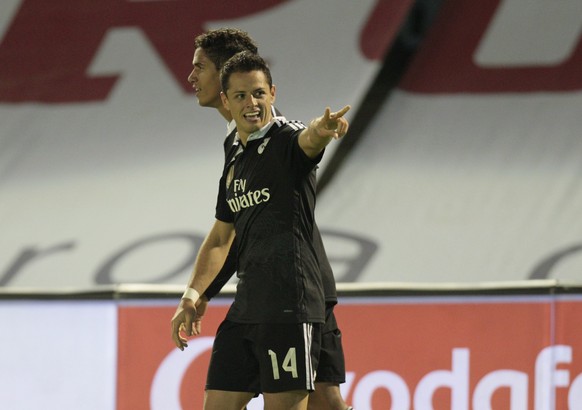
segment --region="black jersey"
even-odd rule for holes
[[[277,117],[261,130],[250,135],[245,148],[237,138],[227,154],[227,159],[220,182],[216,213],[216,218],[225,222],[234,223],[236,235],[238,284],[235,299],[226,318],[234,322],[251,323],[269,323],[324,322],[325,304],[318,258],[313,241],[315,196],[315,168],[321,157],[310,159],[299,146],[298,137],[305,126],[300,123],[287,121],[282,117]]]
[[[328,259],[320,232],[317,223],[314,221],[313,242],[318,260],[321,274],[325,300],[327,305],[333,305],[337,304],[337,293],[335,280],[331,266]],[[230,279],[236,270],[236,241],[231,248],[224,265],[221,269],[216,278],[209,286],[204,293],[209,299],[218,294],[220,290]],[[238,141],[235,145],[236,128],[225,137],[223,145],[225,156],[225,160],[235,153],[230,150],[238,150]]]

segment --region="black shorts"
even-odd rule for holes
[[[334,305],[328,305],[326,309],[326,321],[323,327],[322,334],[320,354],[316,377],[316,383],[319,382],[338,384],[345,382],[345,363],[342,342],[342,335],[340,330],[337,325],[336,319],[333,311]]]
[[[243,324],[225,320],[219,326],[213,347],[207,378],[206,390],[215,390],[260,393],[273,393],[296,390],[314,391],[315,373],[318,363],[322,324],[301,323],[279,324]]]

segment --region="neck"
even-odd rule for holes
[[[238,132],[238,136],[243,146],[246,147],[248,139],[248,138],[250,134],[244,134],[240,132]]]
[[[227,110],[222,104],[221,107],[217,108],[217,109],[219,112],[227,122],[230,122],[233,118],[229,110]]]

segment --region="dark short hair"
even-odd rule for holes
[[[252,38],[246,32],[239,29],[231,28],[222,28],[211,30],[199,35],[195,39],[195,49],[200,48],[204,50],[207,56],[214,64],[219,71],[226,61],[234,55],[242,51],[249,51],[253,53],[258,53],[258,47]]]
[[[269,86],[271,88],[273,83],[270,70],[264,59],[257,54],[248,51],[244,51],[236,54],[225,63],[220,72],[220,79],[223,92],[226,93],[231,74],[240,72],[243,73],[254,71],[261,71],[264,73]]]

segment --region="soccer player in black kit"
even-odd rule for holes
[[[343,136],[349,124],[343,117],[349,107],[332,114],[328,108],[324,115],[312,121],[309,127],[272,116],[271,107],[276,95],[268,68],[260,57],[252,53],[241,53],[229,60],[222,70],[223,101],[237,124],[237,141],[229,152],[219,187],[215,224],[201,247],[190,283],[173,322],[174,341],[182,349],[187,341],[178,334],[179,326],[185,322],[179,310],[193,310],[200,293],[205,291],[223,264],[236,232],[239,282],[234,302],[216,336],[207,383],[205,409],[240,409],[259,392],[263,392],[266,409],[306,409],[309,390],[313,390],[314,372],[319,354],[319,340],[325,316],[325,304],[317,257],[313,242],[313,210],[315,202],[315,167],[331,139]]]
[[[219,70],[229,58],[237,52],[247,50],[257,54],[259,48],[246,32],[232,28],[221,28],[208,31],[196,37],[192,72],[188,78],[194,89],[200,106],[214,108],[228,121],[228,135],[224,142],[225,156],[229,152],[235,142],[236,126],[229,111],[224,107],[220,98]],[[313,410],[325,409],[330,410],[341,410],[350,409],[341,396],[339,384],[345,382],[345,365],[340,331],[337,325],[333,309],[337,301],[334,277],[316,224],[314,224],[313,239],[319,262],[326,304],[326,319],[322,334],[321,349],[315,383],[315,391],[309,395],[308,409]],[[234,273],[236,269],[236,243],[232,248],[223,267],[215,279],[197,302],[197,310],[195,319],[188,315],[183,321],[192,328],[192,320],[194,320],[194,334],[200,334],[200,322],[205,311],[208,300],[217,294]],[[273,109],[273,115],[281,115]]]

